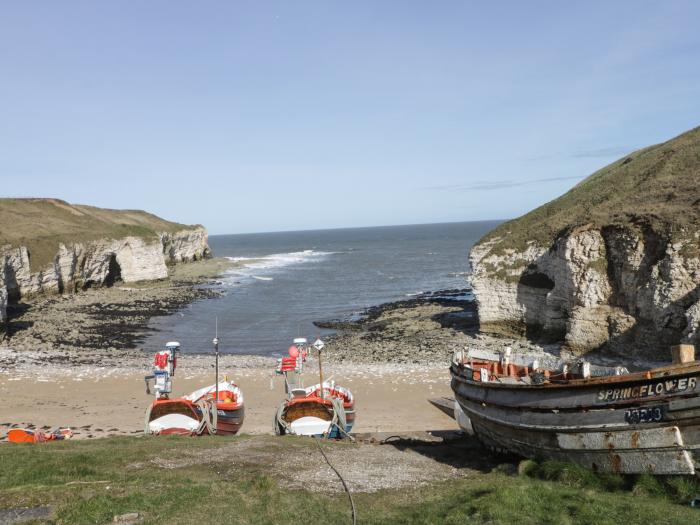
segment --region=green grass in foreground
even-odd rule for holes
[[[0,509],[46,505],[55,505],[54,523],[110,523],[115,515],[138,511],[144,518],[144,523],[321,523],[349,523],[349,511],[345,494],[329,495],[280,488],[276,479],[283,473],[251,462],[233,466],[219,455],[211,463],[183,462],[177,468],[164,468],[157,458],[185,459],[223,446],[231,440],[218,438],[120,438],[21,446],[0,446]],[[599,476],[576,466],[552,462],[540,464],[529,461],[520,464],[519,475],[508,475],[497,468],[490,473],[407,489],[355,494],[359,523],[377,524],[394,523],[436,524],[451,523],[535,524],[700,523],[700,511],[688,507],[687,502],[699,487],[695,482],[680,478],[660,481],[650,476],[625,477]],[[241,436],[235,439],[271,440],[284,439],[290,455],[309,442],[286,438]],[[318,483],[336,483],[330,474]]]

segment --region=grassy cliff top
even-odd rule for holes
[[[116,239],[131,236],[155,238],[158,232],[172,232],[194,227],[167,221],[147,212],[136,210],[114,210],[82,205],[73,205],[61,200],[55,199],[25,198],[27,199],[0,198],[0,245],[26,246],[30,253],[32,272],[40,269],[50,262],[57,252],[60,243],[86,242],[103,238]]]
[[[508,248],[523,249],[530,240],[544,247],[550,246],[559,235],[573,227],[587,225],[598,227],[609,225],[645,225],[672,238],[688,238],[697,231],[700,224],[700,126],[664,143],[638,150],[594,173],[565,194],[517,219],[502,224],[485,236],[479,243],[496,240],[491,252],[498,253]]]

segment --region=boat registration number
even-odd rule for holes
[[[628,424],[651,423],[663,421],[664,410],[660,405],[656,407],[628,409],[625,413],[625,420]]]

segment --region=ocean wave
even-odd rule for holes
[[[231,261],[237,263],[237,267],[228,271],[227,275],[231,277],[246,277],[257,280],[264,281],[270,281],[274,279],[267,274],[273,273],[288,266],[317,261],[328,256],[333,255],[338,252],[330,252],[316,251],[311,249],[302,251],[283,253],[279,253],[256,257],[255,256],[245,257],[241,256],[235,257],[225,257]]]

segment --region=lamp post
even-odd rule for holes
[[[322,350],[325,345],[321,339],[317,338],[313,345],[318,352],[319,373],[320,383],[320,395],[323,400],[324,396],[323,377],[322,366],[322,360],[321,356],[322,354]]]

